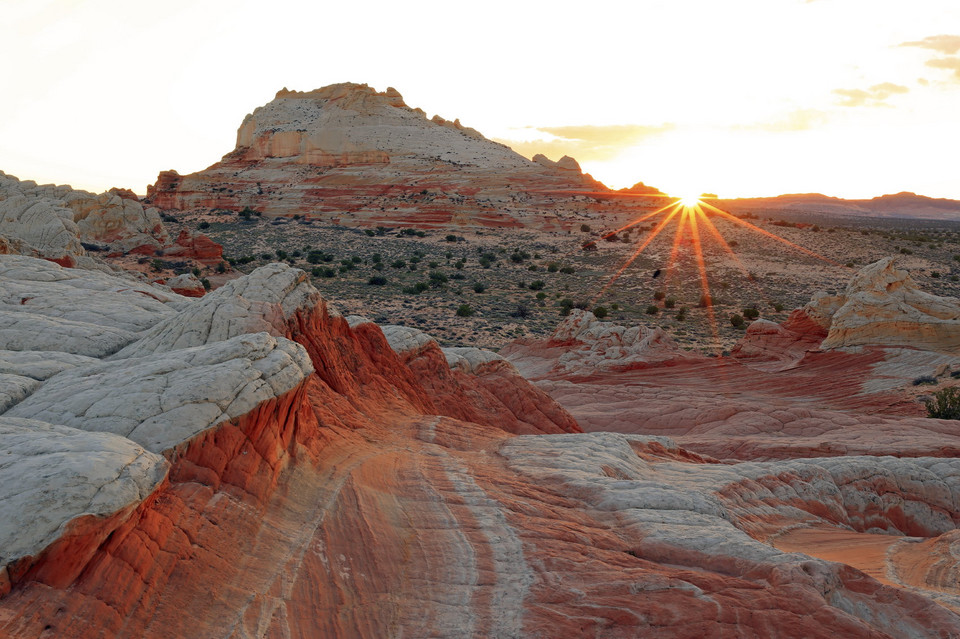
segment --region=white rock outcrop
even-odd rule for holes
[[[0,416],[0,441],[4,442],[0,462],[0,572],[13,562],[27,556],[35,556],[57,538],[69,532],[69,524],[80,517],[104,517],[115,514],[142,502],[166,476],[169,465],[164,458],[125,438],[107,433],[92,432],[36,421]]]
[[[31,395],[11,408],[6,416],[36,419],[88,431],[107,432],[124,436],[154,452],[167,450],[218,424],[244,415],[261,403],[290,391],[306,379],[314,370],[305,349],[297,343],[263,333],[241,335],[222,342],[143,357],[102,362],[65,371],[47,381]]]

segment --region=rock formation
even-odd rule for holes
[[[519,340],[505,347],[502,352],[528,378],[590,376],[599,373],[631,370],[675,362],[700,360],[700,356],[682,351],[662,329],[642,326],[625,327],[598,320],[591,312],[575,308],[547,340]]]
[[[637,375],[682,393],[682,380],[724,393],[723,376],[741,364],[703,358],[671,358],[668,341],[576,314],[549,348],[578,351],[566,366],[538,366],[561,377],[535,389],[500,355],[472,348],[442,349],[422,331],[341,316],[309,283],[305,273],[280,263],[263,267],[196,300],[115,275],[68,269],[26,256],[0,256],[0,298],[4,313],[52,325],[60,340],[31,335],[27,320],[0,333],[0,635],[7,637],[462,636],[540,637],[565,636],[941,637],[960,633],[960,593],[947,579],[958,570],[952,549],[960,511],[960,467],[956,458],[835,456],[779,461],[718,461],[657,435],[583,433],[562,406],[542,392],[555,382],[597,393],[603,386],[629,393],[643,387],[611,383]],[[890,554],[851,557],[856,567],[780,548],[803,545],[805,532],[890,549]],[[686,393],[690,413],[675,420],[676,430],[695,434],[698,407]],[[568,381],[593,368],[595,386]],[[632,362],[624,368],[611,365],[617,351]]]
[[[501,144],[489,140],[475,130],[437,116],[429,120],[422,110],[408,107],[394,88],[380,93],[364,84],[342,83],[307,92],[280,90],[274,100],[248,114],[238,130],[236,148],[208,169],[185,176],[172,170],[160,172],[156,183],[148,187],[148,202],[163,209],[228,209],[241,212],[247,206],[268,216],[303,215],[351,225],[496,226],[566,229],[579,224],[579,212],[606,210],[602,202],[586,198],[588,193],[610,194],[606,188],[581,172],[577,162],[568,156],[555,163],[543,157],[530,161]]]
[[[98,195],[66,186],[39,185],[31,181],[23,181],[0,172],[0,254],[15,254],[46,258],[63,266],[93,269],[107,269],[99,258],[113,258],[129,254],[153,256],[162,254],[195,261],[208,266],[218,264],[222,259],[222,248],[205,236],[185,231],[172,243],[156,208],[143,206],[131,191],[115,189]]]

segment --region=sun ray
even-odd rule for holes
[[[703,215],[701,219],[704,224],[715,240],[725,251],[731,257],[738,267],[744,274],[748,281],[752,283],[757,289],[762,299],[768,301],[765,293],[757,280],[750,272],[739,258],[707,215]]]
[[[660,214],[677,205],[678,203],[674,202],[643,216],[605,235],[601,236],[601,239],[605,239],[637,225],[647,220]]]
[[[708,320],[711,327],[714,339],[714,345],[719,352],[720,348],[719,328],[716,321],[706,268],[706,266],[702,250],[697,219],[702,213],[695,210],[690,217],[690,225],[692,233],[693,246],[700,278],[701,288],[704,298],[704,304],[706,308],[708,316]]]
[[[775,234],[765,230],[707,203],[702,203],[706,208],[730,220],[755,231],[813,257],[839,267],[838,263],[815,252],[798,245]]]
[[[683,232],[686,226],[686,217],[688,214],[688,210],[683,210],[676,229],[664,279],[664,292],[669,286],[673,275],[675,271],[675,267],[679,251],[679,247],[682,240]]]
[[[644,241],[625,262],[620,268],[600,290],[591,302],[591,306],[601,297],[612,284],[616,282],[623,273],[652,241],[662,231],[681,208],[675,203],[666,208],[673,208]]]

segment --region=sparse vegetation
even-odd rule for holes
[[[960,420],[960,387],[953,386],[943,388],[933,393],[931,398],[927,400],[926,405],[928,417],[942,419]]]

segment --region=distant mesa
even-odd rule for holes
[[[644,182],[639,182],[630,187],[621,189],[617,192],[636,195],[664,195],[664,193],[655,187],[644,184]]]
[[[950,220],[956,220],[960,214],[960,201],[948,199],[932,198],[909,192],[902,192],[896,194],[879,196],[871,199],[849,200],[816,193],[804,194],[787,194],[774,197],[758,198],[725,199],[717,201],[717,206],[726,210],[738,212],[766,212],[781,211],[821,213],[838,216]]]
[[[173,170],[161,172],[155,184],[148,186],[146,202],[162,209],[227,209],[237,211],[249,206],[267,216],[304,214],[359,224],[412,224],[420,226],[466,225],[518,227],[534,223],[544,228],[565,228],[556,211],[558,198],[572,198],[585,191],[608,190],[583,172],[575,159],[566,156],[555,162],[539,155],[532,161],[460,122],[435,115],[428,119],[424,110],[409,108],[396,88],[380,92],[364,84],[341,83],[306,92],[279,90],[274,100],[247,115],[238,129],[236,147],[218,162],[202,171],[184,176]],[[521,209],[537,211],[537,215],[524,219]]]

